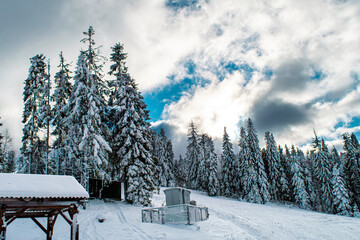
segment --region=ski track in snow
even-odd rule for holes
[[[151,240],[153,239],[149,236],[143,231],[138,227],[134,224],[128,223],[128,222],[124,214],[123,213],[122,208],[120,204],[117,204],[116,207],[117,211],[116,213],[120,223],[123,223],[137,239],[142,240]]]
[[[268,239],[267,237],[261,234],[259,230],[251,226],[249,222],[246,219],[234,214],[217,209],[211,209],[210,211],[210,215],[211,213],[215,213],[219,218],[229,222],[243,229],[247,231],[249,234],[257,239],[261,239],[265,240]]]

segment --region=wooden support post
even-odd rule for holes
[[[58,215],[57,214],[55,215],[50,215],[48,216],[47,227],[47,238],[45,239],[50,240],[52,239],[54,226]]]
[[[79,240],[79,225],[77,219],[77,214],[76,212],[73,216],[72,220],[71,231],[71,240]]]
[[[2,206],[0,210],[0,240],[5,240],[6,238],[6,228],[5,211],[5,207]]]
[[[76,206],[74,205],[73,204],[73,208],[69,210],[69,214],[72,220],[71,229],[71,240],[79,240],[79,226],[77,218],[78,214],[78,210]]]

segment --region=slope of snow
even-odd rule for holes
[[[92,240],[141,239],[201,239],[206,240],[217,239],[221,240],[250,239],[353,239],[359,239],[360,233],[360,219],[319,213],[273,204],[261,205],[242,202],[222,197],[209,197],[204,193],[196,191],[191,191],[191,199],[196,200],[198,205],[208,207],[210,216],[208,220],[191,225],[182,225],[168,224],[164,225],[141,222],[141,207],[135,207],[123,202],[105,202],[98,200],[91,200],[86,210],[82,210],[79,216],[80,228],[80,239]],[[31,220],[17,219],[8,227],[7,240],[45,239],[45,235]],[[70,226],[59,216],[54,232],[54,240],[69,239]],[[153,196],[153,205],[158,206],[164,205],[165,197],[162,190],[161,194]],[[99,218],[105,219],[103,223],[98,222]]]

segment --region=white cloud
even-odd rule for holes
[[[348,121],[352,116],[360,114],[358,104],[355,100],[359,91],[352,91],[356,83],[351,76],[352,72],[360,73],[360,4],[357,0],[341,3],[326,0],[312,1],[290,1],[286,0],[266,1],[245,1],[215,0],[202,3],[200,10],[192,11],[184,9],[175,13],[165,7],[164,1],[154,0],[117,1],[113,0],[100,1],[94,0],[67,0],[52,21],[45,22],[36,27],[43,28],[40,35],[35,35],[21,42],[21,46],[13,46],[9,41],[7,48],[11,49],[2,59],[0,69],[1,113],[3,121],[9,122],[11,133],[16,135],[16,141],[20,143],[20,124],[22,108],[22,84],[26,76],[29,65],[28,58],[41,51],[51,58],[53,67],[57,64],[57,55],[62,49],[67,60],[75,62],[80,46],[81,32],[86,30],[89,25],[93,25],[96,32],[96,43],[105,45],[102,50],[105,56],[109,56],[111,46],[116,42],[124,43],[128,56],[128,64],[130,72],[138,83],[141,91],[154,91],[171,82],[167,77],[171,74],[177,74],[178,78],[185,75],[181,63],[186,59],[191,58],[197,66],[197,73],[210,80],[210,85],[198,86],[193,95],[185,95],[177,102],[168,105],[163,116],[165,120],[177,126],[182,133],[186,133],[188,121],[198,119],[201,130],[220,138],[226,125],[232,137],[236,139],[239,121],[252,115],[253,104],[261,97],[271,94],[272,84],[276,75],[270,80],[264,80],[262,73],[255,73],[250,82],[245,85],[244,77],[236,71],[220,83],[214,74],[222,62],[231,61],[237,64],[245,63],[257,70],[271,69],[275,71],[288,62],[301,59],[315,65],[328,75],[324,80],[307,83],[302,90],[290,92],[286,91],[276,92],[276,97],[285,102],[308,105],[313,113],[308,124],[291,126],[282,132],[275,133],[278,142],[299,144],[308,141],[312,136],[312,129],[316,128],[320,135],[336,138],[340,133],[332,128],[340,121]],[[333,100],[337,98],[344,98],[338,102]]]

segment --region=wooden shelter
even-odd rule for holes
[[[77,219],[78,209],[79,205],[83,205],[89,196],[85,189],[73,177],[69,176],[43,175],[19,174],[8,174],[2,173],[0,176],[0,240],[5,240],[7,227],[11,223],[18,218],[30,218],[46,235],[46,239],[51,240],[53,235],[53,231],[56,220],[59,215],[63,217],[69,224],[71,229],[70,240],[79,240],[79,227]],[[43,226],[38,220],[38,218],[47,218],[47,226]]]

